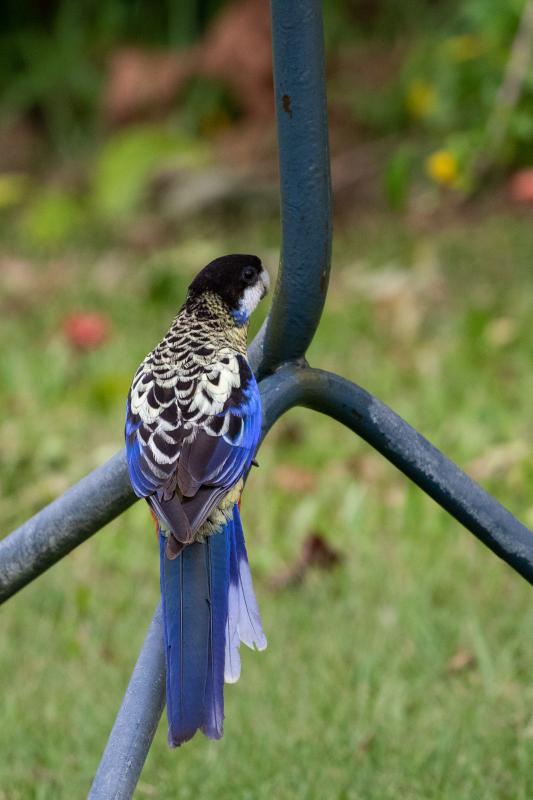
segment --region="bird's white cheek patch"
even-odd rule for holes
[[[249,287],[245,290],[242,298],[239,304],[239,310],[248,317],[252,314],[261,299],[263,291],[263,284],[258,283],[253,286]]]
[[[260,275],[260,277],[263,283],[264,289],[266,293],[269,291],[270,287],[270,277],[268,273],[265,269],[263,269]]]

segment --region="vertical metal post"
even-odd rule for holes
[[[305,354],[319,322],[328,289],[331,252],[331,196],[322,15],[320,0],[271,0],[274,85],[279,147],[281,202],[282,246],[279,275],[274,294],[273,306],[265,328],[262,358],[258,371],[258,378],[272,370],[282,362],[299,359]]]

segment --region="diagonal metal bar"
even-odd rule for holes
[[[533,584],[533,534],[430,443],[389,408],[360,387],[336,375],[324,371],[287,365],[260,383],[264,413],[263,437],[282,414],[295,405],[301,405],[331,416],[367,441],[462,523],[529,582]],[[158,608],[109,739],[90,794],[90,800],[129,800],[145,760],[164,705],[164,688],[165,666],[162,644],[163,638],[161,616]]]
[[[138,499],[134,493],[129,479],[125,451],[121,450],[107,462],[91,472],[66,492],[0,541],[0,605],[103,527],[118,516]],[[253,370],[257,369],[262,357],[263,330],[256,337],[249,348],[249,357]]]
[[[311,368],[299,369],[292,367],[283,371],[286,378],[283,389],[287,396],[283,402],[289,406],[302,405],[330,416],[351,429],[376,449],[478,538],[490,549],[533,585],[533,532],[514,517],[509,511],[391,409],[361,387],[335,374]],[[268,381],[262,383],[263,395],[268,403],[269,392]],[[279,393],[279,385],[273,390]]]
[[[165,704],[166,669],[163,645],[164,639],[161,606],[158,604],[117,715],[89,793],[88,800],[128,800],[132,797],[158,726]]]
[[[60,497],[43,509],[0,542],[0,604],[14,594],[129,507],[136,499],[129,481],[125,457],[122,451],[85,477]]]

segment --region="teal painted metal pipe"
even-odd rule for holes
[[[280,268],[271,311],[263,332],[262,353],[255,366],[259,378],[275,369],[280,363],[301,359],[305,354],[318,325],[326,298],[330,269],[332,232],[331,227],[331,195],[326,96],[325,63],[321,3],[317,0],[271,0],[274,83],[279,152],[282,240]]]

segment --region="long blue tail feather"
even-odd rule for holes
[[[177,558],[170,560],[165,553],[166,538],[160,533],[161,587],[165,637],[167,710],[170,747],[176,747],[189,740],[199,728],[210,738],[219,739],[223,732],[224,706],[223,683],[237,681],[240,674],[240,641],[256,649],[265,649],[266,641],[253,589],[238,506],[235,505],[232,517],[219,533],[206,537],[205,542],[197,542],[186,546]]]
[[[231,520],[220,533],[207,537],[205,542],[207,574],[210,592],[210,609],[211,613],[209,633],[207,681],[206,679],[204,721],[201,729],[207,737],[218,740],[223,735],[224,697],[223,691],[224,681],[225,643],[226,625],[228,610],[229,558],[228,560],[230,535],[228,529],[232,524]]]
[[[167,713],[169,724],[169,746],[176,747],[190,739],[203,723],[205,690],[208,671],[208,634],[210,621],[209,598],[209,587],[205,567],[205,544],[195,543],[185,548],[176,559],[170,560],[165,554],[165,537],[161,536],[160,553],[162,603],[165,633],[167,674],[166,679],[167,701]]]

